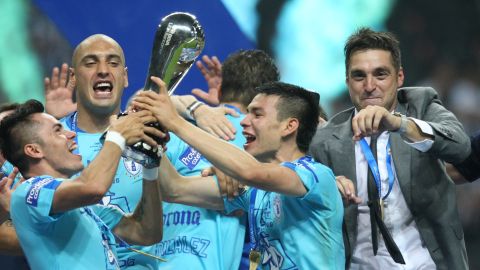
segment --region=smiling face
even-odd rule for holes
[[[84,40],[75,50],[73,59],[72,72],[76,83],[77,99],[79,110],[84,109],[89,112],[105,115],[110,115],[119,111],[121,99],[124,88],[128,86],[128,79],[124,56],[122,49],[113,39],[103,35],[94,35]]]
[[[352,102],[358,111],[370,105],[376,105],[381,106],[390,111],[394,109],[396,105],[396,97],[397,89],[403,85],[404,77],[403,71],[401,68],[397,71],[393,64],[391,54],[389,51],[377,49],[368,49],[354,52],[350,57],[350,62],[348,68],[346,81]]]
[[[242,121],[243,133],[247,141],[244,145],[245,150],[260,161],[265,162],[269,162],[275,155],[280,148],[282,140],[281,131],[283,126],[281,121],[278,121],[277,116],[277,111],[276,106],[280,98],[280,96],[259,94],[251,102],[248,107],[248,113]]]
[[[71,153],[78,147],[75,141],[76,132],[65,130],[58,120],[57,120],[52,116],[45,113],[37,113],[33,115],[31,119],[39,123],[37,133],[39,140],[38,144],[41,151],[41,156],[47,163],[51,167],[62,175],[68,177],[73,175],[83,169],[82,159],[80,155]]]

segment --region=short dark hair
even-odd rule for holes
[[[399,71],[401,66],[401,54],[399,42],[393,34],[389,32],[378,32],[374,31],[369,28],[361,28],[349,37],[346,43],[344,48],[345,60],[345,66],[347,75],[348,77],[348,71],[350,60],[352,54],[358,51],[362,51],[372,49],[378,49],[387,51],[391,53],[392,63],[396,70]]]
[[[228,56],[222,66],[222,81],[220,91],[219,100],[221,103],[230,102],[238,102],[247,107],[255,96],[256,95],[255,88],[265,83],[280,80],[280,75],[277,66],[272,58],[262,50],[240,50]]]
[[[309,91],[301,87],[281,82],[272,82],[263,85],[257,88],[257,94],[274,95],[280,97],[276,107],[277,111],[277,119],[280,121],[284,120],[290,117],[298,119],[299,125],[296,141],[298,147],[301,151],[306,152],[316,131],[319,121],[319,105],[320,95],[317,93]]]
[[[5,103],[1,105],[0,106],[0,113],[2,113],[8,111],[12,111],[16,109],[20,104],[18,103]]]
[[[33,120],[32,119],[31,115],[37,113],[41,113],[44,111],[44,107],[41,102],[31,99],[24,103],[17,106],[14,111],[3,119],[0,123],[0,148],[4,157],[15,166],[19,168],[20,172],[23,174],[28,170],[29,166],[28,160],[24,154],[24,146],[29,143],[36,142],[42,143],[35,130],[38,126],[38,122]]]

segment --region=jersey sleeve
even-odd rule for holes
[[[22,200],[31,219],[32,219],[33,223],[42,224],[53,222],[57,220],[62,214],[56,214],[52,215],[50,214],[53,203],[54,196],[55,192],[58,186],[63,182],[54,178],[48,177],[46,178],[37,178],[30,181],[32,182],[26,183],[21,185],[22,189],[19,194],[21,198],[15,198]]]
[[[295,163],[285,162],[287,163],[282,163],[282,165],[296,172],[307,190],[307,193],[299,199],[315,208],[329,209],[334,210],[338,207],[339,193],[337,189],[333,172],[327,167],[318,163],[314,164],[305,162]]]
[[[112,230],[120,221],[124,216],[121,210],[118,208],[114,206],[109,205],[107,206],[98,204],[96,205],[91,206],[91,208],[100,219]]]

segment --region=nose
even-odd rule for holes
[[[98,76],[103,78],[109,75],[109,70],[108,63],[104,62],[105,61],[100,61],[98,65],[97,66],[97,72]]]
[[[69,139],[74,139],[76,136],[76,132],[67,130],[65,130],[65,134],[68,140]]]
[[[248,113],[240,123],[240,125],[244,128],[250,125],[251,119],[250,113],[249,115]]]
[[[372,76],[367,76],[366,78],[364,87],[367,92],[371,92],[375,90],[376,88],[376,82],[374,77]]]

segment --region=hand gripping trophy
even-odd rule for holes
[[[147,91],[152,90],[158,92],[159,90],[158,86],[151,81],[150,77],[155,76],[161,78],[165,83],[169,94],[171,95],[181,80],[182,80],[204,48],[204,34],[203,30],[195,16],[188,13],[177,12],[164,17],[157,29],[155,34],[148,72],[143,90]],[[134,145],[125,149],[121,156],[131,159],[147,168],[158,166],[163,150],[161,147],[155,149],[143,142],[139,142]],[[159,123],[154,123],[153,126],[160,128]],[[159,146],[161,142],[159,139]]]

